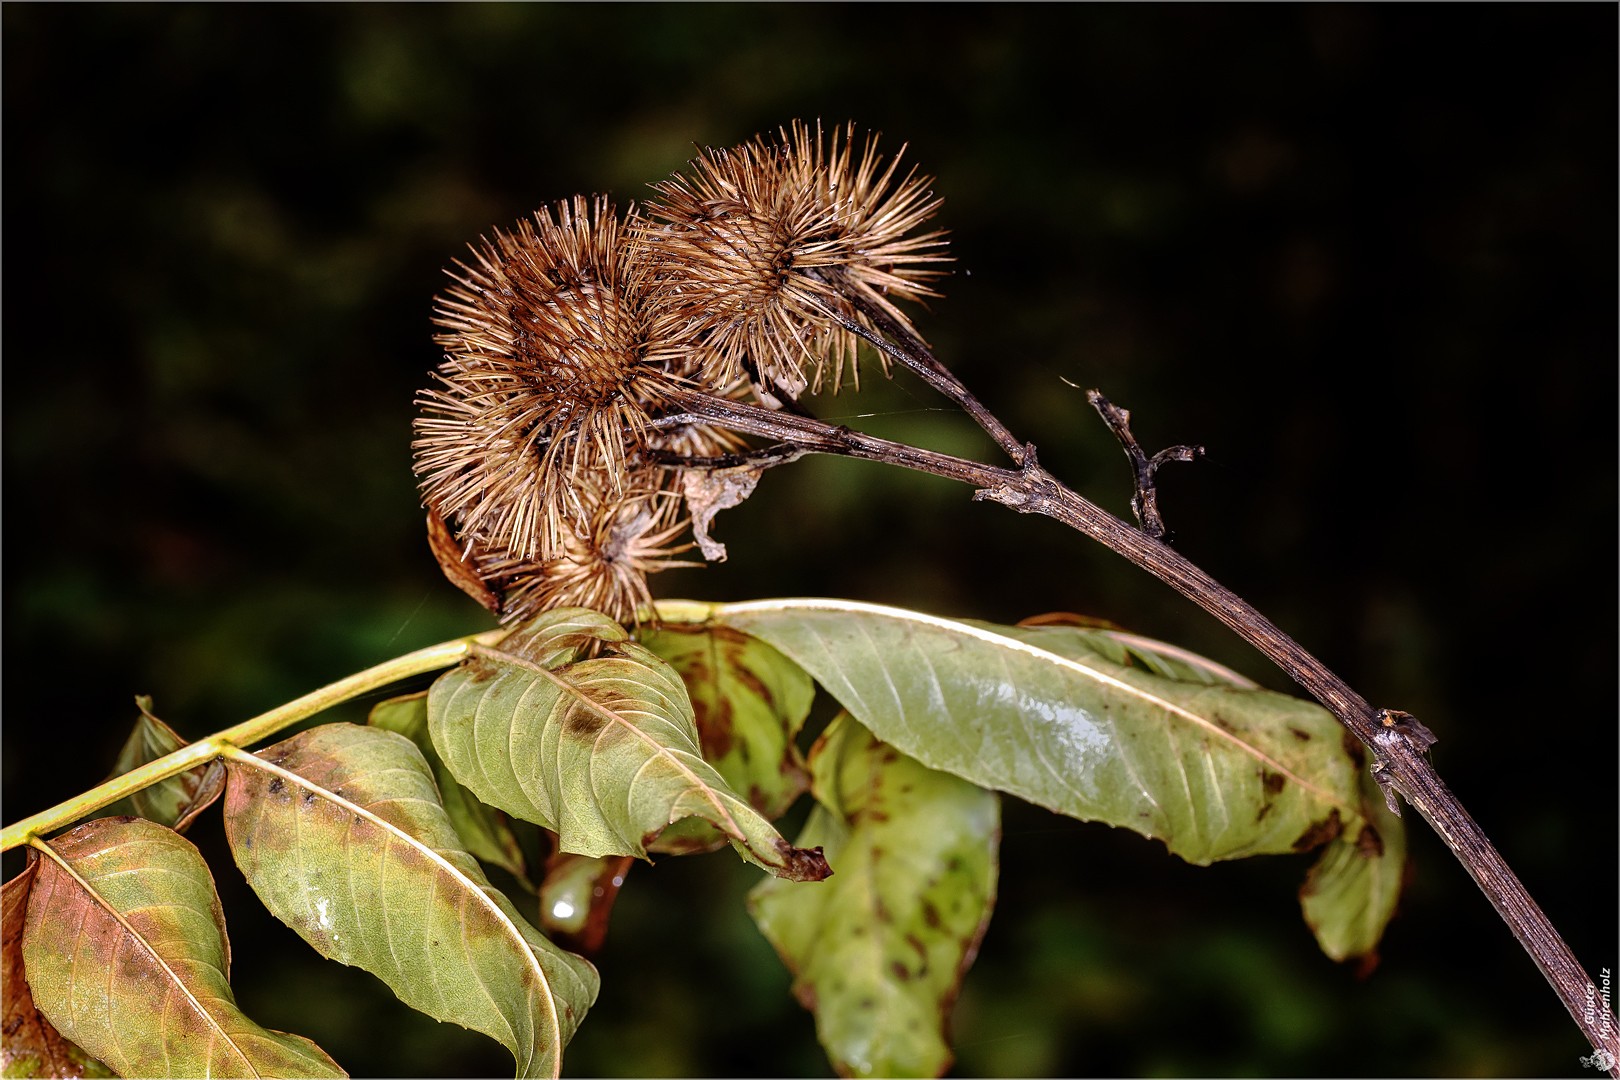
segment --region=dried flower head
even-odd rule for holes
[[[646,576],[671,567],[702,565],[673,558],[694,545],[672,543],[689,523],[678,516],[679,494],[656,487],[651,472],[635,477],[631,489],[621,496],[587,486],[580,492],[590,511],[580,526],[567,528],[564,555],[540,563],[504,552],[476,556],[478,574],[504,591],[501,615],[504,622],[518,621],[552,608],[568,606],[588,607],[624,623],[636,620],[653,605]]]
[[[575,528],[589,527],[593,511],[581,493],[588,489],[619,496],[627,491],[628,459],[647,439],[647,411],[681,380],[676,373],[691,352],[669,344],[646,307],[644,275],[638,273],[611,204],[576,197],[505,232],[499,231],[473,248],[474,262],[449,273],[457,282],[436,300],[434,322],[449,332],[434,338],[447,352],[438,374],[441,387],[422,392],[423,415],[416,421],[415,464],[428,505],[457,525],[460,536],[517,558],[550,560],[567,554]]]
[[[668,323],[692,334],[702,347],[702,376],[706,382],[730,382],[747,372],[795,397],[808,385],[818,392],[830,366],[836,392],[846,359],[855,362],[855,337],[829,316],[871,324],[850,298],[876,305],[909,330],[909,322],[890,300],[937,295],[926,284],[941,273],[926,265],[944,261],[942,232],[908,235],[935,212],[940,202],[914,169],[897,181],[900,153],[885,166],[872,134],[857,155],[853,128],[835,129],[829,141],[817,127],[795,122],[774,141],[762,136],[731,150],[707,150],[691,163],[692,173],[657,184],[647,213],[663,224],[639,223],[637,231],[659,286],[652,300]]]

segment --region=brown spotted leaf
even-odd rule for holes
[[[116,1075],[76,1045],[63,1037],[35,1006],[26,975],[22,943],[28,897],[39,867],[33,862],[0,889],[0,982],[4,998],[0,1050],[0,1075],[7,1077],[75,1078],[82,1077],[110,1077]]]
[[[28,981],[36,1004],[60,1032],[122,1076],[161,1077],[344,1076],[343,1071],[310,1040],[260,1027],[238,1010],[229,983],[230,950],[222,912],[209,869],[196,848],[173,831],[137,817],[99,818],[51,841],[49,857],[41,857],[28,905],[23,942]]]
[[[513,1051],[519,1076],[557,1076],[564,1046],[597,995],[598,975],[589,962],[558,949],[521,917],[506,896],[493,888],[448,821],[426,760],[408,739],[384,729],[337,723],[311,729],[253,755],[231,755],[225,809],[227,836],[239,867],[267,907],[323,955],[377,974],[403,1002],[435,1018],[483,1032]]]
[[[1336,960],[1360,959],[1366,964],[1376,963],[1376,947],[1399,902],[1406,863],[1406,840],[1401,820],[1389,811],[1377,784],[1364,769],[1361,780],[1363,821],[1330,841],[1299,892],[1304,916],[1325,954]]]
[[[411,740],[428,762],[439,790],[443,808],[467,850],[480,860],[505,870],[529,893],[536,893],[536,886],[529,880],[526,860],[521,846],[504,814],[480,801],[454,778],[432,745],[427,726],[427,691],[383,701],[375,706],[369,716],[367,724],[395,732]]]
[[[224,766],[216,760],[151,785],[108,807],[102,812],[106,816],[135,815],[184,833],[198,814],[218,799],[224,788]],[[117,760],[112,776],[122,775],[183,747],[188,743],[152,713],[152,698],[139,694],[135,700],[141,713]]]
[[[814,696],[814,683],[804,671],[768,644],[726,627],[674,621],[666,614],[659,630],[643,630],[641,642],[679,673],[689,693],[704,757],[739,795],[745,793],[750,804],[769,820],[779,818],[808,786],[809,776],[794,740],[809,713]],[[654,851],[684,852],[713,849],[725,841],[725,836],[702,819],[692,818],[672,826],[651,846]]]
[[[854,1076],[937,1076],[950,1066],[952,1056],[946,1040],[946,1024],[963,976],[988,924],[996,888],[999,835],[999,797],[973,784],[927,767],[880,741],[846,713],[835,718],[810,754],[818,804],[799,841],[821,844],[835,873],[826,883],[798,883],[767,879],[752,891],[750,907],[760,927],[793,972],[795,994],[815,1015],[819,1039],[840,1074]]]
[[[496,651],[485,649],[435,682],[429,694],[429,722],[434,745],[456,778],[484,802],[558,833],[562,851],[590,856],[646,855],[647,844],[672,823],[696,815],[720,828],[740,854],[778,876],[817,881],[829,871],[819,853],[792,848],[759,812],[737,796],[717,770],[702,758],[691,702],[679,675],[612,620],[583,608],[549,611],[515,630]]]

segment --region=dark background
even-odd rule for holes
[[[1124,459],[1070,380],[1131,408],[1144,444],[1203,443],[1209,458],[1165,476],[1161,502],[1181,550],[1267,613],[1375,702],[1413,711],[1439,734],[1436,763],[1592,972],[1616,965],[1616,9],[1610,5],[1359,7],[453,7],[42,6],[4,5],[4,818],[10,822],[102,780],[145,692],[180,733],[196,738],[391,655],[489,625],[484,613],[440,578],[425,544],[410,463],[411,398],[437,360],[426,317],[443,268],[478,233],[578,190],[634,201],[702,144],[726,145],[799,116],[877,126],[937,177],[958,271],[918,328],[1059,477],[1123,515],[1129,484]],[[1577,1075],[1583,1040],[1455,859],[1412,817],[1412,881],[1370,978],[1320,955],[1293,897],[1308,857],[1189,867],[1137,836],[1064,820],[1007,800],[1001,905],[955,1015],[961,1074]],[[731,561],[654,580],[659,595],[718,599],[827,594],[1004,621],[1055,609],[1084,612],[1200,650],[1280,689],[1286,679],[1166,586],[1052,522],[969,501],[966,489],[864,463],[815,459],[770,473],[754,500],[718,519]],[[565,1063],[575,1074],[820,1074],[828,1069],[779,963],[740,909],[754,872],[728,851],[634,870],[600,962],[605,990]],[[511,1058],[493,1042],[404,1010],[369,975],[319,959],[262,911],[229,861],[216,812],[191,833],[213,862],[233,934],[238,996],[254,1019],[313,1037],[355,1074],[507,1074]],[[814,403],[875,433],[996,460],[985,439],[911,380]]]

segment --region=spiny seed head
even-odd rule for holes
[[[651,300],[666,324],[690,333],[701,346],[701,376],[705,382],[729,382],[748,372],[796,397],[808,384],[817,393],[830,366],[836,393],[847,358],[854,372],[855,337],[832,317],[871,324],[845,297],[855,293],[910,330],[909,322],[890,300],[939,295],[926,284],[941,274],[927,265],[945,261],[943,232],[908,235],[934,214],[940,203],[913,169],[898,180],[901,151],[885,166],[872,134],[857,154],[853,127],[835,128],[829,141],[820,129],[796,121],[775,140],[762,135],[732,150],[707,149],[691,163],[691,172],[654,185],[658,196],[647,206],[650,219],[635,226],[657,286]]]
[[[472,248],[474,259],[448,272],[456,283],[437,298],[433,322],[447,331],[434,339],[446,350],[437,388],[424,391],[419,400],[425,413],[416,421],[415,463],[428,504],[457,526],[462,538],[527,559],[552,560],[569,552],[573,526],[586,527],[593,513],[581,494],[583,477],[607,493],[625,492],[629,456],[647,441],[647,414],[680,379],[676,371],[690,360],[690,350],[663,343],[673,340],[645,304],[647,280],[636,270],[611,203],[576,197],[517,225]]]
[[[678,515],[679,495],[659,487],[653,470],[632,477],[628,490],[620,495],[585,485],[580,493],[589,510],[583,522],[566,527],[563,555],[541,562],[504,552],[475,555],[479,576],[503,589],[502,622],[515,622],[556,607],[575,606],[589,607],[621,622],[637,621],[652,605],[646,575],[673,567],[701,565],[672,558],[694,545],[672,543],[689,523]]]

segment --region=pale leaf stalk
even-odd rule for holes
[[[243,747],[262,740],[299,721],[358,696],[413,676],[452,666],[468,655],[472,647],[496,644],[510,632],[506,627],[424,648],[344,678],[244,722],[187,745],[174,752],[114,778],[71,799],[6,827],[0,835],[0,851],[27,844],[33,837],[56,830],[151,785],[216,759],[229,747]]]

